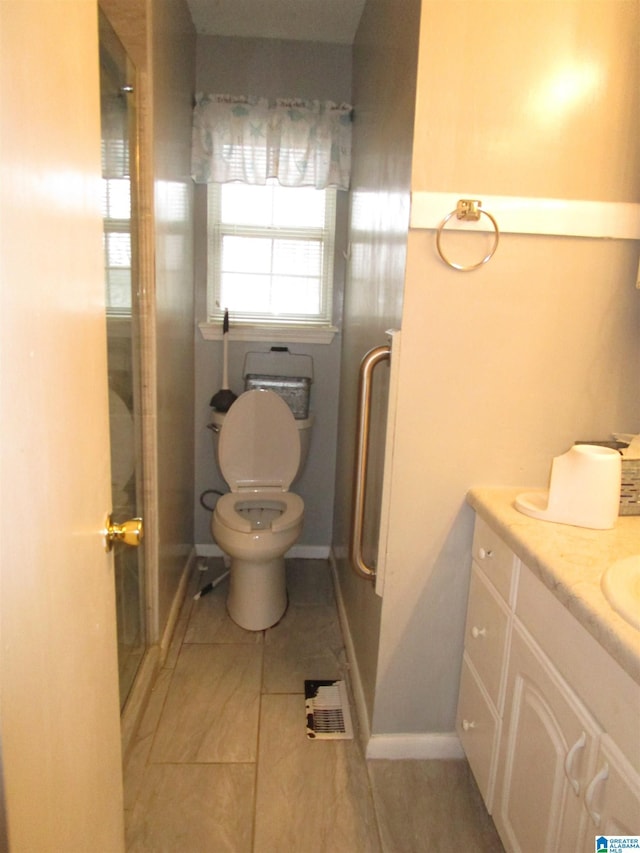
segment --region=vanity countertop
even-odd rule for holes
[[[640,684],[640,633],[613,610],[601,589],[601,578],[606,568],[617,560],[640,553],[640,516],[619,516],[612,530],[596,530],[529,518],[515,509],[514,500],[524,489],[503,487],[478,487],[470,490],[466,500],[522,561],[543,582],[582,625],[636,682]]]

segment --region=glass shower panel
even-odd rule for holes
[[[137,142],[134,81],[134,71],[123,47],[104,14],[100,10],[100,72],[102,139],[102,191],[107,325],[113,521],[119,523],[134,517],[143,517],[142,494],[142,447],[141,438],[139,306],[137,296],[136,182]],[[120,692],[121,709],[125,704],[146,648],[144,569],[144,544],[136,549],[117,542],[114,551]]]

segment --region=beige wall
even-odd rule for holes
[[[403,347],[397,415],[398,440],[395,449],[388,573],[383,604],[374,721],[374,732],[446,732],[453,729],[469,567],[472,514],[465,504],[466,490],[475,484],[545,485],[552,456],[564,452],[573,441],[605,438],[614,430],[639,432],[640,294],[634,287],[639,242],[504,234],[492,262],[473,273],[458,273],[445,266],[435,255],[433,231],[412,231],[409,235],[403,321]],[[445,3],[423,0],[413,189],[452,191],[460,189],[499,194],[638,201],[638,117],[629,108],[639,89],[637,47],[640,42],[638,4],[620,2],[497,3],[491,0]],[[579,105],[567,101],[563,113],[551,97],[543,105],[531,94],[545,91],[553,68],[590,68],[602,85]]]
[[[638,86],[640,62],[637,35],[640,12],[639,0],[509,0],[453,1],[423,0],[425,23],[421,31],[420,94],[416,108],[416,140],[412,189],[433,191],[472,190],[478,193],[616,201],[640,200],[639,124]]]
[[[353,102],[355,110],[351,201],[350,262],[344,308],[342,362],[340,385],[340,414],[333,542],[343,596],[358,663],[367,715],[371,719],[376,675],[380,603],[370,582],[355,576],[348,559],[358,369],[361,358],[371,348],[386,342],[385,331],[401,323],[408,222],[412,132],[416,74],[419,0],[398,4],[392,0],[370,0],[366,6],[354,47]],[[379,450],[382,434],[380,428],[372,438],[371,474],[375,486],[380,480]],[[365,532],[369,557],[376,530],[375,508],[379,500],[369,502]],[[386,368],[380,367],[377,382],[384,383]],[[380,426],[377,415],[372,424]]]

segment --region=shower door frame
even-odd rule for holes
[[[136,178],[132,206],[136,220],[137,242],[137,329],[139,349],[139,418],[138,433],[142,472],[141,501],[144,511],[144,536],[141,546],[144,550],[144,568],[145,650],[133,684],[121,712],[123,759],[126,760],[129,745],[136,729],[149,685],[159,664],[158,577],[157,418],[155,295],[155,230],[152,120],[148,77],[144,63],[131,61],[133,52],[127,42],[127,34],[109,12],[108,3],[98,3],[100,10],[109,22],[123,46],[131,64],[131,75],[136,96],[136,139],[130,156],[135,159]]]

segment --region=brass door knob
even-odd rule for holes
[[[134,518],[126,521],[121,524],[114,523],[110,513],[107,518],[104,532],[105,550],[108,552],[112,550],[114,542],[121,541],[132,547],[138,547],[143,537],[143,522],[142,518]]]

